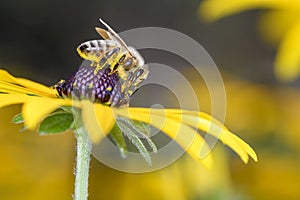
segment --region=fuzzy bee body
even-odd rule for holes
[[[95,102],[105,103],[106,104],[117,107],[128,105],[130,97],[139,86],[142,81],[147,78],[149,71],[142,57],[134,48],[127,46],[123,40],[104,22],[100,20],[108,30],[97,28],[95,29],[103,38],[103,40],[93,40],[85,42],[78,46],[77,51],[78,53],[84,60],[89,61],[89,65],[83,64],[67,81],[61,80],[55,87],[60,97],[69,97],[81,99],[89,99]]]

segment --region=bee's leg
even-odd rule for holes
[[[92,62],[91,65],[93,67],[97,67],[98,65],[98,63],[96,62]]]

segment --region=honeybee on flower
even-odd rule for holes
[[[139,52],[132,47],[128,46],[110,26],[100,19],[100,22],[108,29],[106,30],[97,27],[96,30],[103,39],[101,40],[92,40],[85,42],[78,46],[77,51],[80,56],[87,62],[80,66],[78,70],[66,80],[62,80],[54,86],[56,89],[60,97],[71,97],[79,99],[88,99],[97,102],[106,104],[115,107],[128,106],[129,100],[130,97],[139,86],[141,82],[147,78],[149,72],[148,68]]]

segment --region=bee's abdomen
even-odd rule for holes
[[[88,60],[92,62],[99,62],[101,58],[102,58],[111,52],[111,50],[115,49],[114,51],[120,51],[119,44],[114,41],[110,40],[92,40],[90,41],[85,42],[78,46],[77,51],[78,53],[83,59]]]

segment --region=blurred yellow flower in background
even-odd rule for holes
[[[299,90],[295,88],[286,86],[281,86],[277,87],[254,83],[230,76],[226,84],[228,99],[228,113],[226,123],[246,136],[251,141],[255,141],[256,149],[263,157],[262,161],[258,163],[255,167],[245,168],[237,163],[233,163],[232,175],[234,181],[238,185],[243,183],[255,197],[255,199],[299,199],[300,192],[296,185],[298,185],[300,178],[299,168],[300,126],[299,122],[300,116],[299,110],[300,106],[299,100],[300,96]],[[240,115],[246,116],[240,119]]]
[[[265,40],[270,43],[275,44],[279,43],[278,46],[278,52],[275,61],[275,74],[280,81],[291,81],[296,79],[300,74],[300,1],[296,0],[241,0],[237,1],[229,0],[204,0],[199,7],[199,13],[202,18],[208,21],[214,21],[232,14],[234,14],[252,9],[268,9],[265,14],[261,16],[261,20],[259,20],[259,27]]]
[[[91,194],[91,199],[109,199],[136,200],[143,199],[147,200],[160,199],[168,200],[201,199],[229,199],[233,198],[233,194],[229,171],[228,167],[229,163],[228,156],[222,145],[218,145],[214,150],[215,163],[211,169],[207,170],[202,166],[198,164],[188,156],[183,156],[175,163],[167,167],[155,172],[142,174],[122,173],[109,168],[102,165],[98,162],[92,162],[93,170],[92,168],[91,185],[91,190],[96,192]],[[118,192],[114,192],[116,187],[118,188]],[[101,182],[106,179],[105,183]]]
[[[226,116],[225,124],[240,133],[254,145],[255,149],[261,157],[260,162],[244,166],[243,164],[229,158],[228,167],[228,171],[235,194],[239,191],[247,196],[245,197],[240,195],[238,199],[269,199],[299,199],[300,193],[298,188],[300,177],[299,166],[300,168],[299,152],[300,148],[300,126],[299,122],[300,116],[300,93],[298,89],[287,85],[279,86],[267,85],[247,80],[222,72],[227,99]],[[211,109],[211,101],[208,91],[203,82],[196,80],[191,82],[193,88],[197,91],[197,96],[201,109],[206,111]],[[183,86],[179,84],[177,87],[184,90]],[[231,197],[222,199],[235,199]]]

